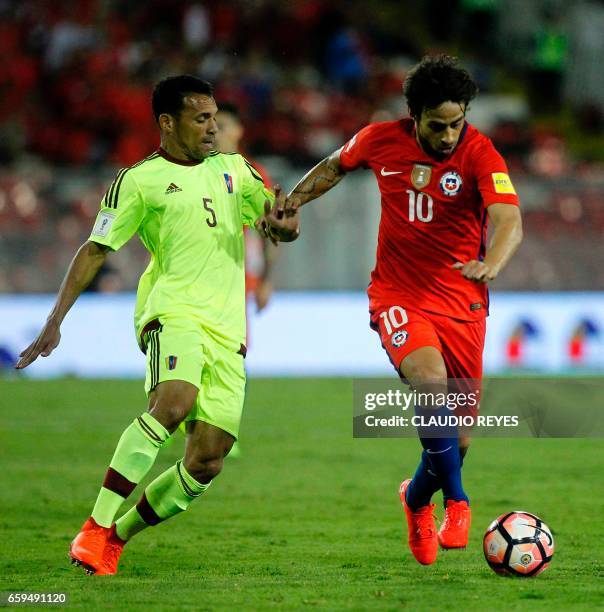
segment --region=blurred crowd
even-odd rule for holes
[[[400,89],[402,73],[394,74],[376,58],[387,57],[388,44],[399,53],[409,51],[409,45],[401,45],[401,35],[388,43],[371,19],[370,7],[359,3],[333,3],[325,0],[194,3],[160,0],[144,2],[95,0],[51,3],[39,0],[0,3],[4,9],[0,29],[0,50],[4,59],[1,78],[4,91],[0,119],[7,138],[3,138],[3,159],[12,160],[26,149],[58,163],[89,164],[111,162],[122,165],[136,162],[157,144],[157,133],[149,109],[149,92],[154,82],[168,74],[189,73],[202,75],[216,85],[216,99],[238,103],[246,112],[249,144],[254,151],[283,154],[306,161],[323,152],[326,138],[336,144],[366,121],[377,101]]]
[[[309,165],[335,149],[366,123],[404,115],[401,85],[406,72],[425,52],[456,51],[477,78],[483,97],[505,90],[526,103],[526,110],[488,117],[485,126],[509,164],[526,208],[527,246],[532,264],[509,276],[503,285],[516,289],[604,289],[604,275],[598,268],[604,224],[604,170],[598,155],[578,156],[563,128],[571,119],[579,126],[575,140],[603,129],[602,110],[593,104],[574,109],[565,105],[561,83],[569,44],[551,11],[543,14],[543,27],[536,29],[535,63],[525,68],[506,66],[497,37],[499,1],[368,2],[327,0],[226,0],[218,2],[86,0],[51,2],[40,0],[0,0],[0,159],[3,165],[0,174],[0,292],[54,291],[75,248],[87,237],[104,190],[118,167],[135,163],[159,145],[149,103],[151,87],[158,79],[171,74],[192,72],[216,84],[216,100],[237,103],[246,123],[245,150],[270,164],[283,157],[290,168]],[[108,291],[134,288],[145,254],[135,246],[99,279],[94,289]],[[531,89],[531,83],[548,82],[546,101]],[[544,121],[540,109],[545,102],[551,121]],[[587,258],[577,265],[579,253]]]

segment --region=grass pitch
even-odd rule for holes
[[[226,460],[225,468],[204,497],[183,514],[136,537],[125,550],[117,577],[88,577],[68,564],[68,544],[91,510],[102,477],[121,431],[146,406],[141,383],[122,381],[0,381],[0,416],[2,423],[1,591],[67,592],[72,609],[309,610],[428,610],[442,608],[478,610],[602,609],[604,601],[602,551],[603,510],[602,440],[476,439],[464,465],[464,481],[473,506],[473,527],[468,550],[441,552],[434,566],[422,567],[415,563],[403,541],[403,513],[396,493],[401,480],[414,472],[419,454],[418,441],[398,439],[358,440],[352,439],[352,385],[349,380],[250,380],[241,440],[242,458]],[[557,548],[552,565],[542,576],[528,580],[499,578],[485,565],[481,548],[481,537],[489,522],[502,512],[519,508],[540,515],[553,530]],[[161,453],[151,478],[181,457],[183,439],[178,433],[173,443]]]

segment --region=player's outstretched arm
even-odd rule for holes
[[[337,184],[343,178],[346,173],[341,167],[340,160],[340,148],[320,162],[307,173],[295,186],[288,196],[288,199],[293,198],[297,199],[300,206],[321,196]]]
[[[485,283],[494,279],[507,264],[521,243],[523,234],[520,209],[516,206],[501,203],[488,206],[489,220],[493,223],[494,231],[483,261],[473,260],[466,262],[456,262],[452,268],[460,270],[462,275],[469,280],[478,283]]]
[[[23,369],[32,363],[41,355],[45,357],[51,354],[60,342],[60,325],[69,310],[81,293],[92,281],[105,261],[109,248],[89,241],[80,247],[71,263],[59,290],[56,302],[47,319],[46,323],[37,338],[20,354],[20,358],[16,365],[16,369]]]

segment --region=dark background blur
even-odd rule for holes
[[[446,52],[458,55],[478,81],[481,93],[470,109],[469,120],[490,135],[508,163],[525,212],[526,243],[497,283],[497,289],[531,290],[604,289],[604,70],[604,3],[497,0],[339,2],[326,0],[193,2],[157,0],[138,2],[99,0],[64,2],[0,0],[0,293],[56,291],[70,258],[89,233],[103,194],[117,169],[142,159],[158,146],[158,133],[150,111],[150,92],[155,81],[172,74],[194,73],[215,83],[217,100],[239,103],[246,123],[245,152],[267,166],[274,179],[289,189],[308,167],[337,148],[366,123],[406,115],[401,87],[406,71],[426,53]],[[369,173],[356,172],[319,202],[303,210],[304,237],[280,259],[276,277],[278,287],[301,289],[364,289],[373,261],[379,211],[377,190]],[[133,290],[146,262],[146,252],[134,242],[113,257],[93,289],[104,291]]]

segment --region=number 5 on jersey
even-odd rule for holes
[[[216,227],[217,221],[216,215],[214,209],[209,205],[213,203],[211,198],[203,198],[203,205],[205,210],[211,214],[211,218],[206,218],[206,222],[209,227]]]

